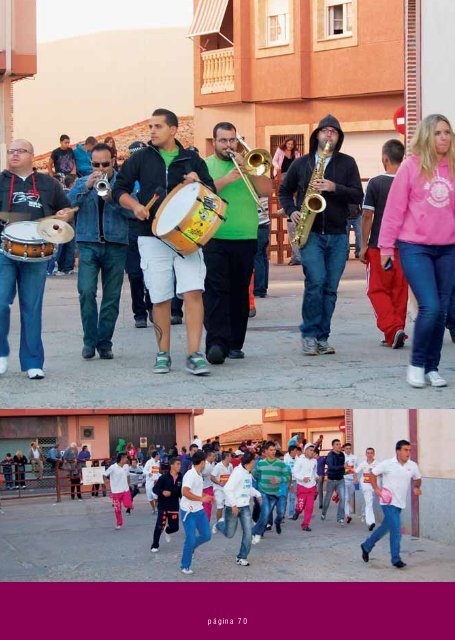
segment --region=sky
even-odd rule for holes
[[[79,36],[85,34],[108,30],[168,27],[189,27],[192,21],[193,7],[193,0],[128,0],[77,0],[73,3],[56,0],[37,0],[37,38],[39,43]]]
[[[205,409],[204,415],[195,417],[195,433],[202,439],[223,433],[224,432],[248,424],[258,424],[262,422],[262,409]]]

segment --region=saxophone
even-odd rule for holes
[[[331,149],[331,145],[328,140],[323,150],[314,169],[303,200],[300,212],[301,216],[299,221],[296,225],[292,241],[298,248],[303,248],[307,242],[312,227],[317,214],[325,210],[326,206],[326,200],[314,187],[314,180],[323,179],[326,159]]]

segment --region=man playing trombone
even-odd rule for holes
[[[203,249],[207,269],[204,298],[207,360],[213,364],[222,364],[226,357],[234,359],[244,358],[243,347],[248,322],[249,306],[248,289],[253,269],[257,246],[258,222],[257,204],[259,196],[270,196],[272,192],[272,181],[264,175],[253,175],[267,171],[271,163],[266,151],[254,150],[245,157],[238,152],[239,139],[234,125],[228,122],[221,122],[214,127],[213,134],[214,154],[206,159],[208,170],[215,183],[218,194],[228,202],[226,220]],[[250,172],[248,160],[253,154],[258,171]]]

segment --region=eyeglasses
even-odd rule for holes
[[[95,162],[91,161],[93,162],[91,163],[94,168],[98,168],[100,167],[107,168],[111,165],[111,161],[103,162]]]
[[[231,138],[229,139],[221,138],[216,141],[222,144],[232,144],[236,142],[237,142],[237,138]]]
[[[339,132],[337,130],[329,127],[325,127],[327,128],[322,128],[320,131],[325,134],[328,133],[334,134]]]
[[[32,152],[26,149],[19,148],[21,149],[9,149],[7,152],[8,155],[20,154],[20,155],[28,153],[32,153]]]

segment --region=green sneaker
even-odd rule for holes
[[[186,364],[186,370],[191,373],[195,375],[210,375],[210,370],[204,356],[202,352],[196,352],[187,357]]]
[[[155,364],[153,369],[153,373],[161,374],[170,372],[171,366],[171,358],[169,352],[158,352],[156,356]]]

